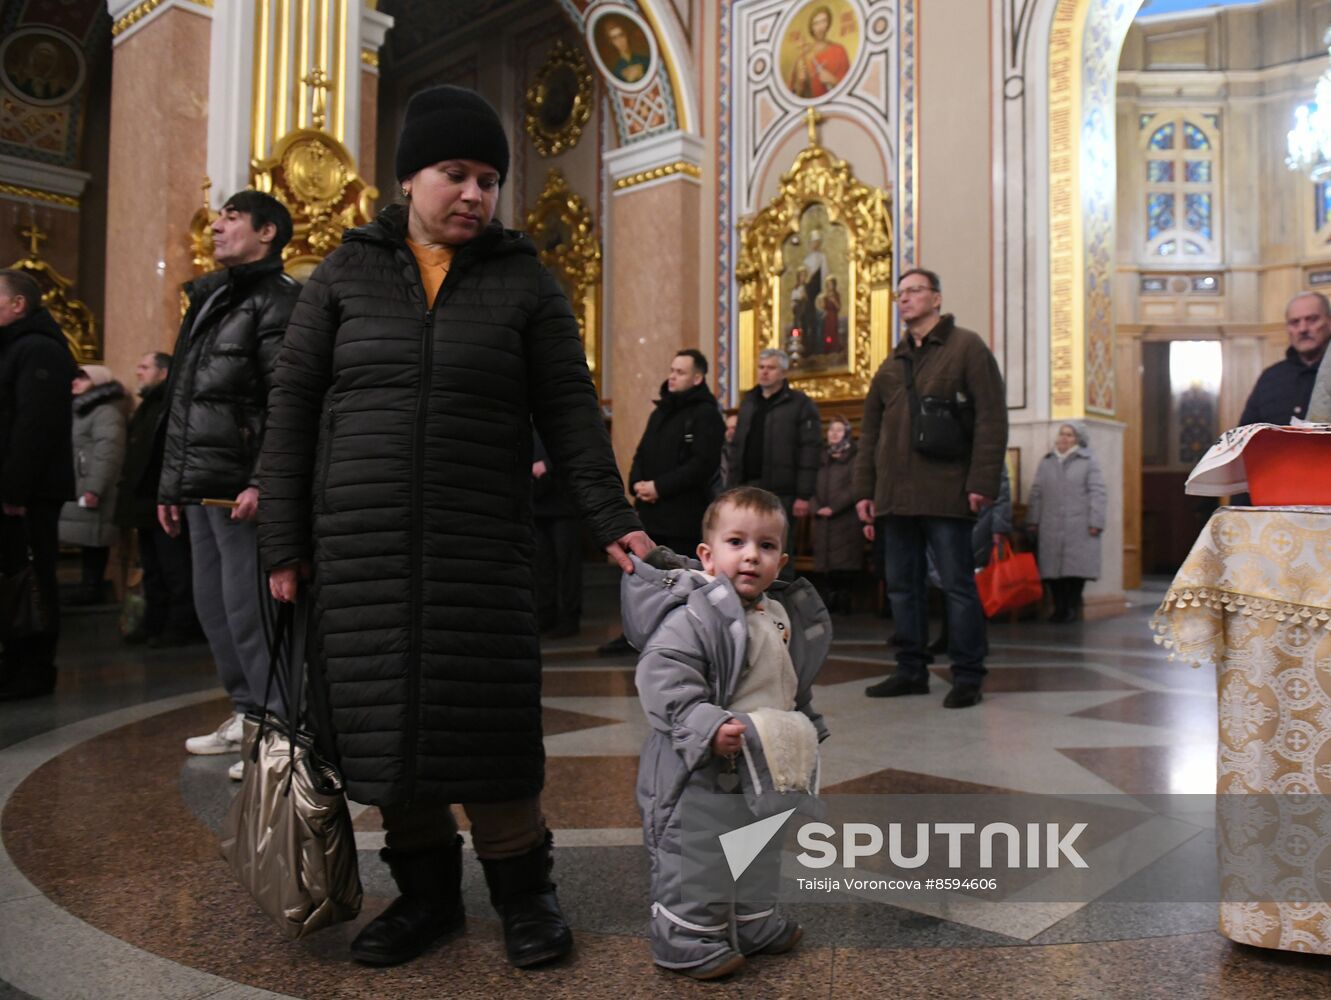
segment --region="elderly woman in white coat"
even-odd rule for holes
[[[1085,432],[1075,424],[1063,424],[1059,429],[1053,449],[1041,460],[1028,501],[1027,527],[1038,535],[1038,561],[1041,575],[1050,591],[1054,603],[1053,622],[1072,622],[1080,616],[1085,580],[1098,578],[1101,564],[1100,537],[1105,527],[1106,509],[1106,487],[1099,464],[1088,448]]]
[[[67,502],[62,509],[59,524],[59,539],[63,544],[80,546],[82,550],[82,581],[70,603],[77,605],[98,603],[102,599],[103,583],[111,546],[116,539],[118,530],[114,522],[115,492],[125,454],[127,397],[122,386],[105,366],[88,365],[81,367],[73,381],[73,442],[76,500]]]

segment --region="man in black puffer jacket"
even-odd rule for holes
[[[300,286],[283,272],[281,251],[292,235],[291,215],[274,197],[255,191],[243,191],[229,199],[212,227],[216,260],[225,267],[185,285],[189,306],[180,329],[166,391],[166,412],[160,426],[162,462],[158,491],[158,516],[164,530],[173,537],[180,534],[182,510],[187,518],[194,571],[194,598],[198,619],[208,640],[234,711],[214,733],[186,740],[186,750],[200,755],[239,751],[243,713],[263,708],[268,663],[262,602],[267,600],[257,559],[258,460],[264,437],[266,405],[278,353]],[[265,707],[280,708],[280,698],[275,690]],[[230,775],[239,781],[244,765],[238,761]],[[233,503],[232,507],[204,504],[209,500]]]
[[[728,487],[755,485],[780,496],[788,514],[787,551],[790,547],[797,521],[810,513],[809,500],[814,495],[822,453],[821,420],[816,405],[805,393],[790,386],[786,376],[790,362],[787,354],[777,348],[760,351],[757,369],[758,383],[744,398],[740,406],[738,423],[730,451]],[[794,559],[789,559],[782,571],[782,578],[794,578]]]
[[[64,502],[73,497],[75,488],[71,428],[71,384],[78,369],[61,329],[41,303],[41,289],[25,271],[0,270],[0,498],[3,502],[3,516],[0,520],[0,573],[15,573],[27,562],[29,550],[48,621],[44,632],[5,641],[0,693],[1,700],[36,697],[51,693],[56,683],[55,654],[59,629],[56,574],[59,513]]]
[[[385,830],[384,858],[402,894],[351,942],[352,956],[375,965],[405,962],[463,926],[461,841],[450,804],[464,806],[512,964],[523,967],[565,956],[573,944],[550,878],[552,851],[539,800],[544,780],[540,659],[532,592],[532,426],[599,544],[631,573],[625,548],[644,555],[652,545],[628,506],[571,306],[527,238],[492,219],[510,154],[494,108],[474,92],[444,85],[417,93],[409,101],[395,162],[406,205],[390,205],[369,225],[353,230],[311,275],[290,322],[273,389],[262,461],[261,546],[273,596],[293,601],[302,575],[310,577],[309,672],[321,735],[332,739],[349,798],[379,806]]]
[[[694,348],[677,353],[634,456],[629,479],[640,519],[654,541],[692,559],[700,539],[702,516],[716,492],[715,487],[724,436],[724,423],[716,400],[705,380],[708,368],[706,358]]]

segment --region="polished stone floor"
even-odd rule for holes
[[[0,708],[0,998],[490,997],[716,996],[1315,997],[1331,993],[1331,961],[1233,945],[1217,933],[1214,902],[1142,903],[1109,893],[1088,903],[940,906],[934,897],[888,904],[791,905],[808,934],[797,953],[754,960],[739,978],[718,984],[694,984],[652,967],[646,942],[647,869],[633,793],[637,753],[646,730],[633,688],[633,661],[597,659],[593,647],[616,631],[613,578],[592,569],[584,633],[548,646],[544,692],[548,769],[545,811],[556,836],[558,891],[578,939],[574,958],[551,968],[521,974],[505,966],[478,865],[469,854],[464,879],[469,931],[405,967],[371,970],[348,961],[345,944],[394,894],[376,852],[383,835],[373,808],[354,812],[367,905],[359,920],[289,943],[266,923],[217,857],[216,832],[235,787],[224,774],[234,757],[187,757],[182,739],[214,728],[227,712],[205,647],[160,652],[122,646],[112,610],[68,616],[56,696]],[[863,697],[864,685],[886,673],[885,622],[866,613],[837,618],[835,647],[814,696],[834,733],[824,748],[822,780],[825,794],[1029,792],[1083,795],[1211,792],[1215,786],[1216,712],[1213,676],[1167,660],[1146,624],[1161,594],[1147,591],[1118,619],[1062,627],[1034,621],[991,626],[991,671],[984,703],[966,712],[942,709],[943,679],[928,696],[877,702]]]

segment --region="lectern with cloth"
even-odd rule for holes
[[[1331,671],[1331,506],[1223,507],[1212,516],[1177,575],[1151,624],[1172,655],[1195,666],[1214,665],[1217,671],[1219,723],[1217,826],[1221,884],[1220,931],[1237,942],[1269,948],[1331,954]],[[1190,481],[1190,492],[1207,492],[1206,481],[1197,489],[1197,475],[1211,473],[1211,487],[1225,478],[1204,460]],[[1326,434],[1317,446],[1331,446],[1331,434]],[[1317,461],[1331,470],[1331,459]]]

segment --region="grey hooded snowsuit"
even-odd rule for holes
[[[795,804],[772,790],[756,727],[742,714],[727,710],[746,666],[748,637],[744,607],[728,578],[711,579],[689,569],[661,570],[633,558],[634,572],[621,580],[621,600],[625,636],[641,651],[635,683],[652,729],[641,754],[637,791],[650,863],[652,911],[650,931],[655,962],[663,967],[682,969],[703,964],[730,947],[752,955],[780,936],[787,925],[771,901],[702,902],[684,897],[680,803],[686,793],[718,794],[737,790],[727,762],[712,755],[711,740],[722,723],[733,717],[746,722],[744,753],[737,771],[750,806],[761,816]],[[828,652],[832,636],[830,617],[814,587],[800,578],[792,583],[776,582],[768,592],[787,612],[790,624],[789,653],[797,675],[796,709],[810,719],[821,742],[829,734],[822,718],[811,706],[812,686]]]

